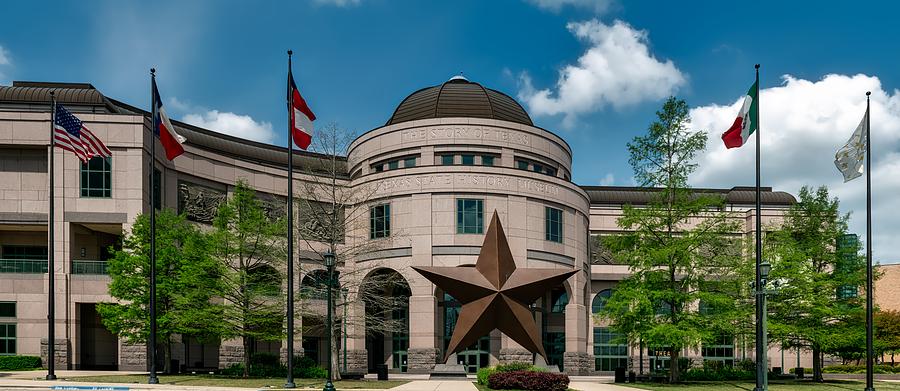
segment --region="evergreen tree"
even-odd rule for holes
[[[658,120],[652,123],[646,135],[637,137],[628,145],[636,180],[651,193],[649,203],[640,207],[625,205],[617,225],[626,233],[605,238],[604,243],[618,262],[628,265],[632,274],[618,285],[601,315],[611,320],[613,329],[624,334],[631,341],[642,340],[646,347],[669,352],[670,357],[669,380],[676,383],[680,378],[679,359],[683,351],[724,335],[732,335],[737,312],[734,301],[742,282],[739,265],[740,244],[733,236],[738,227],[722,210],[724,198],[700,195],[690,190],[686,180],[697,166],[692,160],[706,145],[706,132],[687,129],[690,119],[686,102],[671,96],[657,113]]]
[[[164,372],[170,372],[172,336],[176,334],[192,335],[202,339],[214,339],[218,336],[222,307],[211,300],[220,292],[222,268],[208,254],[209,250],[207,238],[192,224],[170,210],[166,209],[156,213],[157,328],[158,342],[163,346]],[[108,272],[110,276],[109,293],[118,303],[100,303],[97,307],[103,323],[110,331],[128,343],[148,343],[150,324],[149,299],[149,271],[150,235],[149,218],[141,214],[123,240],[122,250],[115,251],[114,256],[108,263]]]
[[[224,275],[222,296],[225,300],[223,321],[224,325],[223,338],[241,338],[243,346],[244,377],[248,376],[253,342],[261,340],[278,341],[284,336],[283,323],[285,319],[282,287],[283,275],[280,267],[285,257],[282,238],[285,234],[285,223],[282,219],[272,220],[267,216],[260,200],[256,198],[254,190],[243,180],[239,180],[231,197],[220,205],[213,223],[212,244],[212,255],[218,260],[225,271]]]
[[[838,198],[829,198],[828,189],[823,186],[814,191],[804,185],[799,194],[799,200],[786,213],[784,223],[766,237],[766,241],[772,257],[770,280],[777,284],[776,293],[769,301],[769,330],[773,337],[796,346],[808,348],[813,352],[813,380],[822,381],[823,354],[838,353],[848,358],[854,353],[847,347],[860,343],[860,334],[849,330],[865,330],[864,299],[859,293],[865,285],[865,259],[859,255],[860,245],[853,235],[848,235],[847,221],[849,216],[840,214]]]

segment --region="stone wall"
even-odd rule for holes
[[[143,344],[130,344],[122,343],[120,349],[119,366],[119,370],[136,371],[148,371],[147,347]]]
[[[434,348],[410,348],[408,351],[408,373],[430,373],[434,368],[438,358],[438,349]]]
[[[219,348],[219,368],[222,369],[227,368],[234,364],[243,363],[243,353],[244,351],[243,346],[221,345]]]
[[[498,359],[500,364],[507,364],[515,362],[533,363],[533,354],[525,349],[515,349],[505,348],[500,350]]]
[[[364,374],[368,372],[368,361],[367,350],[363,349],[364,350],[346,350],[346,371],[344,371],[343,360],[344,351],[341,351],[338,360],[341,372],[353,374]]]
[[[592,355],[582,352],[565,352],[563,356],[563,365],[565,373],[571,375],[589,375],[593,372],[594,364]]]
[[[282,341],[283,343],[280,349],[280,361],[286,365],[287,361],[287,351],[286,342]],[[300,357],[304,356],[304,350],[299,344],[295,342],[294,347],[294,357]]]
[[[68,339],[55,339],[54,348],[55,349],[54,354],[55,359],[54,361],[55,369],[60,370],[64,370],[71,369],[70,364],[71,351]],[[48,347],[48,338],[41,338],[41,353],[42,367],[47,369]]]

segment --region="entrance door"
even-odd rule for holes
[[[118,345],[117,338],[102,325],[100,317],[96,310],[96,303],[77,303],[80,327],[78,346],[79,354],[79,369],[108,370],[118,370]]]
[[[489,365],[490,349],[490,339],[489,335],[484,337],[480,338],[478,342],[469,347],[465,350],[457,353],[457,363],[464,366],[467,373],[477,373],[478,369]]]

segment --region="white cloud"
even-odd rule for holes
[[[615,21],[611,26],[594,19],[586,22],[570,23],[566,27],[578,38],[591,45],[574,65],[567,65],[560,71],[554,92],[550,89],[536,89],[532,84],[530,76],[523,72],[520,78],[519,98],[527,104],[531,114],[540,116],[563,114],[565,128],[575,124],[578,115],[594,112],[608,106],[618,109],[647,100],[657,100],[672,94],[686,82],[686,78],[671,60],[660,61],[650,51],[647,31],[635,29],[624,21]]]
[[[198,113],[191,113],[184,116],[182,120],[187,123],[207,129],[241,138],[267,143],[273,143],[276,136],[272,128],[272,124],[268,122],[257,122],[252,117],[245,115],[241,115],[229,112],[221,112],[217,110],[209,110],[209,111]]]
[[[896,246],[896,238],[900,236],[900,210],[893,202],[900,190],[900,90],[886,91],[877,77],[862,75],[828,75],[816,82],[785,75],[782,86],[761,89],[760,96],[761,153],[762,185],[796,194],[803,185],[815,187],[827,185],[832,195],[839,197],[843,212],[852,212],[850,229],[865,239],[865,178],[845,183],[833,163],[835,152],[845,143],[857,126],[865,111],[865,91],[872,91],[873,226],[874,252],[876,262],[900,262],[900,246]],[[693,128],[707,130],[711,137],[706,150],[699,159],[700,167],[692,179],[692,185],[726,187],[755,184],[755,138],[742,148],[726,150],[719,137],[733,122],[742,99],[736,96],[735,101],[727,105],[714,104],[693,108],[691,112]],[[735,86],[736,95],[747,86]]]
[[[11,65],[11,60],[10,56],[9,51],[0,44],[0,84],[7,84],[6,75],[3,68]]]
[[[339,7],[343,7],[356,6],[360,4],[362,0],[314,0],[314,3],[318,5],[331,5]]]
[[[529,2],[540,8],[554,12],[559,12],[564,6],[571,6],[577,8],[588,9],[593,11],[598,14],[602,14],[609,10],[615,0],[526,0]]]
[[[604,177],[600,179],[599,184],[602,186],[610,186],[614,184],[615,182],[615,178],[613,174],[611,173],[607,173]]]

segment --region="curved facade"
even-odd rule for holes
[[[615,232],[623,204],[642,204],[655,189],[585,186],[572,184],[573,153],[564,139],[535,125],[514,98],[456,76],[445,83],[416,91],[400,103],[385,125],[364,133],[352,142],[345,158],[296,151],[294,158],[295,196],[312,203],[330,199],[323,193],[306,189],[330,180],[322,167],[336,167],[336,191],[341,192],[348,229],[340,249],[353,253],[338,265],[342,278],[387,281],[373,293],[350,288],[339,363],[348,372],[367,372],[384,363],[393,371],[432,373],[454,327],[460,304],[412,270],[411,266],[472,266],[476,260],[492,213],[498,212],[518,267],[551,268],[579,271],[536,302],[532,309],[551,363],[574,375],[610,371],[616,366],[647,368],[661,361],[636,346],[614,344],[610,330],[591,316],[618,282],[629,274],[626,266],[614,264],[596,245],[598,236]],[[230,195],[239,179],[254,187],[270,214],[285,213],[287,149],[236,138],[175,121],[179,133],[187,138],[186,153],[171,162],[149,154],[149,113],[105,96],[88,84],[18,83],[0,89],[0,327],[13,328],[16,338],[2,340],[0,353],[40,354],[45,343],[48,257],[60,287],[56,294],[58,368],[146,369],[146,347],[126,344],[105,330],[96,314],[95,303],[108,302],[105,247],[115,245],[137,216],[149,210],[149,193],[158,190],[162,207],[175,209],[198,224],[210,224],[218,203]],[[56,180],[55,253],[47,255],[49,109],[46,100],[50,90],[114,152],[111,160],[82,165],[73,155],[56,150]],[[173,349],[173,358],[189,370],[212,370],[238,362],[244,349],[239,340],[206,344],[184,335]],[[532,355],[496,330],[451,359],[472,373],[479,367],[506,361],[532,361]],[[298,292],[321,284],[321,254],[328,246],[315,238],[316,221],[306,221],[303,207],[297,208],[297,226],[309,234],[296,248]],[[324,362],[325,354],[321,328],[316,329],[323,303],[315,297],[303,303],[294,344],[298,352]],[[723,195],[731,218],[742,221],[744,229],[735,235],[753,235],[753,199],[746,188],[696,190]],[[763,222],[776,221],[794,200],[788,193],[765,190]],[[383,313],[363,303],[362,295],[400,297],[408,310]],[[283,341],[254,341],[253,351],[285,354]],[[392,331],[375,331],[370,319],[392,320],[408,326]],[[148,179],[151,160],[161,179],[155,188]],[[731,341],[731,361],[742,351]]]

